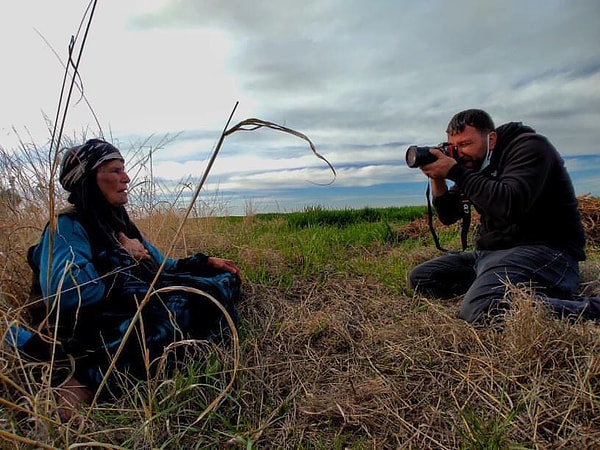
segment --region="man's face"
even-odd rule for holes
[[[113,206],[122,206],[126,204],[128,200],[127,189],[130,179],[125,171],[123,162],[119,160],[109,160],[98,167],[96,177],[97,183],[100,190],[108,202]]]
[[[454,145],[458,148],[459,163],[464,166],[473,169],[479,169],[486,156],[488,148],[487,135],[483,135],[474,127],[467,125],[462,132],[448,136],[448,142]],[[490,148],[493,148],[493,145],[490,138]]]

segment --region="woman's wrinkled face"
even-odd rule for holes
[[[99,166],[96,173],[96,181],[101,192],[111,206],[122,206],[126,204],[128,200],[127,188],[130,180],[125,170],[123,161],[117,159],[106,162]]]

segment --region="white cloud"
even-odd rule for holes
[[[79,71],[91,109],[74,94],[64,133],[70,136],[98,134],[93,111],[105,133],[126,145],[151,134],[182,133],[155,156],[154,174],[167,178],[199,176],[236,101],[240,102],[232,123],[251,117],[277,122],[307,134],[339,172],[336,185],[370,186],[399,179],[418,179],[421,172],[404,167],[404,152],[408,144],[435,144],[443,140],[446,123],[454,112],[471,106],[487,109],[498,123],[521,120],[549,137],[564,155],[598,153],[600,108],[600,4],[595,0],[544,3],[509,0],[501,2],[466,0],[439,2],[336,0],[313,0],[299,5],[295,0],[265,1],[174,0],[98,1]],[[0,5],[0,37],[2,41],[3,81],[0,87],[0,144],[7,148],[17,143],[11,126],[24,133],[26,126],[38,144],[50,138],[41,111],[54,120],[64,70],[48,44],[64,59],[70,36],[76,33],[86,4],[75,0],[51,2],[24,0]],[[305,142],[269,130],[228,136],[211,173],[210,182],[238,189],[283,185],[304,186],[307,178],[329,179],[327,166],[311,154]]]

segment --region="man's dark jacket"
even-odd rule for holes
[[[432,200],[442,224],[452,224],[462,217],[462,198],[468,198],[480,215],[480,222],[475,239],[476,248],[484,250],[504,249],[526,244],[542,244],[565,251],[580,261],[585,259],[585,237],[573,184],[560,155],[548,139],[520,122],[511,122],[496,128],[498,139],[488,166],[480,171],[467,168],[459,163],[452,167],[447,178],[455,183],[446,194]]]

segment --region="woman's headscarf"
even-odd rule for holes
[[[84,177],[96,169],[103,163],[110,160],[118,159],[124,162],[124,159],[119,150],[111,144],[99,139],[90,139],[84,144],[67,149],[62,161],[61,166],[59,180],[64,189],[69,192],[73,192]]]
[[[125,161],[119,150],[111,144],[100,139],[90,139],[83,144],[67,149],[61,163],[59,180],[64,189],[69,192],[68,201],[74,206],[69,213],[75,216],[81,223],[87,231],[94,256],[96,256],[101,252],[120,246],[115,234],[121,231],[125,233],[128,237],[142,239],[140,232],[130,219],[124,207],[120,206],[116,207],[110,204],[99,189],[96,178],[97,168],[105,162],[116,159]]]

